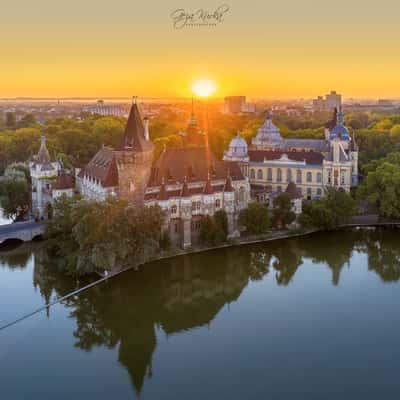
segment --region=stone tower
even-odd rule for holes
[[[144,126],[136,101],[135,97],[132,104],[124,133],[119,144],[113,151],[118,169],[118,188],[120,198],[140,204],[143,204],[145,189],[150,177],[154,148],[149,138],[148,131],[148,127]]]
[[[31,194],[32,198],[32,212],[35,217],[39,219],[47,219],[49,216],[47,211],[49,206],[52,204],[52,198],[51,191],[52,185],[60,170],[60,165],[57,161],[52,163],[46,144],[46,139],[43,134],[41,137],[41,143],[39,151],[37,155],[33,157],[33,161],[29,164],[32,184],[32,190]]]

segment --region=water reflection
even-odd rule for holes
[[[297,273],[305,260],[329,267],[333,286],[340,285],[341,271],[349,262],[354,252],[366,253],[368,258],[368,270],[375,272],[384,282],[394,282],[400,280],[400,251],[397,231],[377,230],[360,230],[311,236],[306,238],[281,241],[254,246],[239,247],[172,259],[150,264],[136,272],[128,272],[67,301],[65,305],[70,308],[70,316],[76,323],[74,334],[76,347],[88,352],[98,345],[118,349],[118,360],[128,371],[133,385],[137,392],[141,391],[145,379],[152,377],[152,358],[157,345],[157,330],[161,330],[168,336],[210,324],[224,306],[237,301],[249,283],[274,278],[278,286],[287,286],[294,282]],[[55,294],[61,296],[69,292],[77,283],[63,277],[41,248],[34,251],[34,265],[33,284],[46,302]],[[0,265],[15,269],[25,267],[32,253],[21,254],[15,252],[8,254],[0,253]]]

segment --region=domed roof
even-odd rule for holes
[[[247,142],[241,137],[239,131],[236,136],[231,140],[229,147],[233,149],[234,148],[243,148],[247,150]]]
[[[343,121],[343,114],[341,110],[337,113],[337,121],[336,126],[331,129],[330,134],[330,139],[341,138],[339,139],[346,140],[350,140],[350,135],[348,129],[344,126]]]
[[[261,145],[273,148],[278,148],[282,146],[282,139],[279,128],[273,124],[271,112],[269,112],[265,121],[258,130],[257,134],[255,138],[253,138],[252,143],[256,145]]]

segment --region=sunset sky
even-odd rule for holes
[[[29,96],[91,96],[95,97],[118,96],[166,97],[189,96],[192,81],[199,78],[210,78],[218,84],[217,96],[244,94],[250,97],[312,97],[324,94],[333,88],[347,97],[400,97],[400,2],[395,0],[367,1],[354,0],[316,1],[309,0],[251,1],[234,0],[222,1],[196,0],[185,1],[91,0],[30,0],[8,1],[2,1],[0,17],[0,97]],[[190,27],[174,29],[170,15],[178,7],[194,13],[199,7],[211,11],[225,3],[230,7],[223,22],[214,27]]]

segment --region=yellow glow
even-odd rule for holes
[[[208,97],[215,93],[216,89],[216,84],[212,81],[208,79],[199,79],[201,80],[196,80],[192,85],[192,92],[196,95],[202,97]]]

